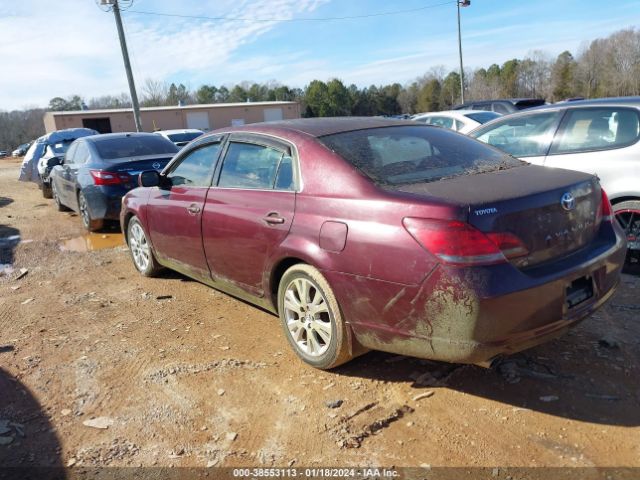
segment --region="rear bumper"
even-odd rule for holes
[[[497,356],[521,351],[560,336],[603,305],[613,294],[618,284],[626,253],[625,241],[615,228],[611,228],[607,247],[576,254],[573,259],[564,260],[553,268],[533,270],[525,273],[507,264],[483,268],[470,269],[439,266],[418,286],[406,286],[369,279],[347,279],[341,274],[326,272],[354,334],[359,343],[368,348],[419,357],[458,363],[485,364]],[[591,278],[594,296],[571,308],[566,303],[567,288],[573,281],[583,277]]]
[[[92,186],[82,189],[88,205],[92,219],[120,220],[120,214],[122,198],[129,190],[119,187]]]

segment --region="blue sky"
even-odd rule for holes
[[[443,0],[181,0],[134,0],[132,7],[123,13],[135,78],[139,91],[147,78],[179,83],[195,88],[204,83],[229,85],[246,80],[263,82],[271,80],[302,88],[311,80],[336,78],[361,86],[396,82],[407,83],[434,67],[442,66],[446,71],[457,68],[456,2]],[[62,0],[56,3],[44,0],[0,1],[0,61],[6,73],[0,76],[0,109],[7,110],[32,106],[45,106],[51,97],[79,94],[85,98],[128,91],[112,13],[101,12],[94,0]],[[567,49],[575,53],[588,42],[623,28],[640,28],[640,0],[533,0],[529,1],[473,0],[470,7],[461,9],[465,68],[475,68],[525,56],[535,50],[541,50],[552,57]],[[233,20],[217,21],[144,15],[133,11],[141,11],[200,16],[222,16],[267,20],[258,23]],[[323,21],[281,21],[308,18],[354,16],[433,6],[409,13],[347,20]]]

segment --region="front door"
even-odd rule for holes
[[[201,224],[203,207],[210,184],[214,168],[221,149],[221,142],[219,138],[196,147],[184,153],[178,161],[174,164],[166,175],[166,185],[152,189],[148,202],[148,218],[149,232],[154,249],[162,263],[189,276],[208,280],[210,276],[202,245]]]
[[[287,236],[294,217],[297,168],[288,146],[258,135],[235,135],[229,142],[219,174],[217,185],[212,186],[206,200],[203,216],[203,240],[206,257],[214,280],[226,282],[258,296],[264,296],[265,268],[274,250]]]

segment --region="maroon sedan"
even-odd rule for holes
[[[625,257],[625,237],[612,219],[610,204],[596,177],[579,172],[530,165],[465,136],[444,129],[402,121],[366,118],[321,118],[257,124],[215,131],[192,142],[161,172],[142,172],[140,186],[124,197],[120,221],[136,267],[143,275],[152,276],[165,266],[278,314],[290,345],[303,360],[317,368],[333,368],[369,348],[431,359],[486,365],[498,355],[520,351],[558,336],[600,307],[614,293]]]

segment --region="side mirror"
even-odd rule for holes
[[[48,168],[52,168],[55,166],[61,165],[65,162],[64,161],[62,158],[58,157],[53,157],[47,160],[47,166]]]
[[[147,170],[149,171],[144,171],[139,174],[138,181],[139,186],[144,187],[155,187],[160,186],[162,182],[160,174],[155,170]]]

